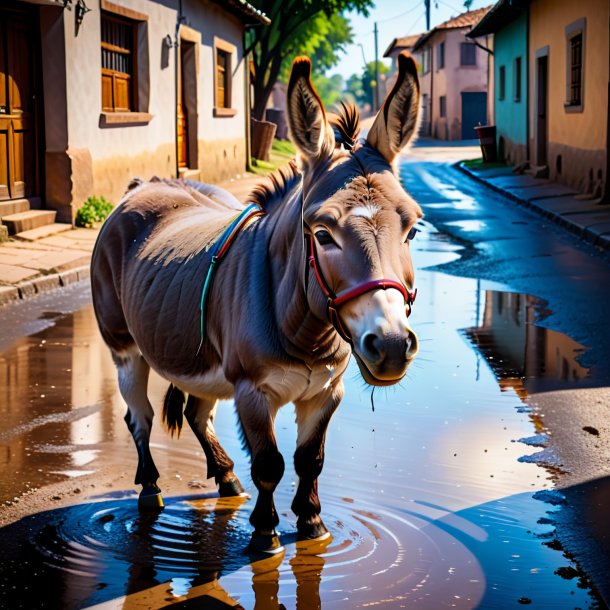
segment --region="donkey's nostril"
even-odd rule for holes
[[[418,350],[418,340],[417,336],[414,332],[409,329],[408,331],[407,344],[406,354],[407,358],[413,358],[417,354]]]
[[[381,341],[378,336],[371,332],[366,332],[361,339],[361,351],[368,361],[374,364],[380,363],[383,359],[385,355],[381,347]]]

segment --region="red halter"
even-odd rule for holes
[[[411,315],[411,310],[417,294],[417,289],[411,292],[399,281],[388,279],[379,279],[367,281],[352,288],[346,289],[335,295],[328,285],[323,275],[318,262],[313,233],[309,232],[308,255],[309,265],[313,268],[315,276],[327,300],[327,313],[331,323],[343,339],[351,344],[351,338],[339,315],[339,308],[347,302],[366,293],[380,289],[386,290],[392,288],[399,290],[403,296],[407,310],[407,316]]]

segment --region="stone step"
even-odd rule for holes
[[[65,223],[54,223],[17,233],[13,237],[20,240],[27,241],[34,241],[68,231],[72,230],[72,225]]]
[[[0,221],[5,217],[11,215],[23,212],[30,210],[30,202],[26,199],[12,199],[14,200],[0,201]]]
[[[2,222],[8,227],[9,234],[13,235],[54,223],[57,212],[53,210],[30,210],[5,216],[2,218]]]

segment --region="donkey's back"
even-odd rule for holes
[[[172,307],[172,295],[180,296],[184,283],[196,281],[205,264],[205,251],[227,224],[243,207],[232,195],[214,186],[191,182],[153,179],[149,182],[135,182],[103,226],[92,256],[92,287],[94,308],[102,336],[116,357],[135,347],[143,348],[151,331],[149,326],[142,328],[142,322],[151,322],[146,313],[154,314],[157,321],[162,311]],[[197,258],[202,257],[201,265],[183,263]],[[181,308],[181,321],[188,312]],[[164,273],[157,273],[160,267],[165,269]],[[192,302],[188,308],[194,310]]]

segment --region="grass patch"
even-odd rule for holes
[[[506,163],[496,162],[484,162],[482,158],[476,158],[463,161],[462,164],[463,166],[473,170],[478,170],[507,167]]]
[[[266,175],[274,171],[287,163],[296,156],[296,150],[293,144],[288,140],[282,140],[274,139],[269,161],[264,161],[252,158],[252,171],[257,174],[262,175]]]

